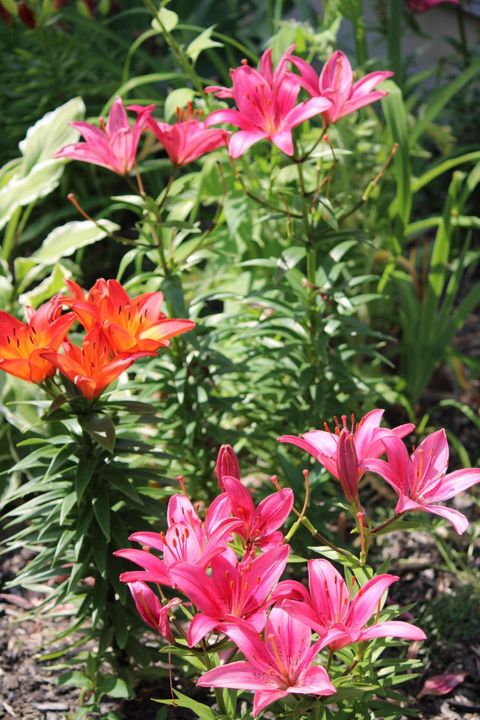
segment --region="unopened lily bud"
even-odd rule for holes
[[[344,428],[340,433],[337,449],[337,463],[339,475],[339,479],[346,498],[350,502],[354,504],[358,504],[358,492],[359,468],[357,456],[353,436],[348,429]]]
[[[215,470],[220,488],[223,492],[225,490],[222,478],[225,476],[233,477],[240,481],[240,468],[238,459],[233,449],[230,445],[226,444],[221,446],[218,455]]]
[[[174,639],[169,620],[169,612],[181,602],[179,598],[174,598],[163,606],[155,593],[150,588],[147,584],[140,581],[136,581],[127,583],[135,603],[137,610],[143,621],[158,632],[160,636],[172,643]]]
[[[19,17],[26,26],[32,29],[36,27],[36,21],[35,16],[32,10],[25,2],[22,1],[17,4],[18,14]]]

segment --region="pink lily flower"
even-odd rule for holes
[[[401,621],[389,621],[379,622],[375,620],[373,624],[366,626],[371,617],[378,612],[383,593],[394,582],[398,580],[398,576],[387,574],[378,575],[370,580],[360,589],[352,600],[344,579],[329,561],[320,559],[308,561],[309,581],[309,593],[299,581],[286,581],[278,585],[274,595],[274,600],[283,600],[282,607],[290,614],[310,627],[323,637],[333,628],[339,629],[342,634],[325,644],[336,650],[353,643],[384,637],[398,637],[410,640],[423,640],[427,637],[422,630],[414,625]]]
[[[384,437],[382,441],[386,449],[388,462],[376,459],[366,459],[362,467],[382,476],[392,487],[399,497],[395,512],[399,513],[422,510],[442,517],[451,522],[458,534],[462,534],[468,526],[468,520],[464,515],[456,510],[437,504],[451,498],[480,481],[480,469],[462,469],[446,474],[449,460],[449,449],[445,431],[441,429],[427,436],[410,456],[404,444],[394,436]]]
[[[225,555],[219,555],[211,560],[211,575],[207,574],[203,568],[190,563],[182,563],[171,568],[170,575],[178,589],[182,591],[201,612],[195,615],[190,625],[188,636],[188,642],[190,646],[196,645],[222,622],[230,622],[237,618],[244,618],[259,632],[264,628],[266,620],[266,611],[273,589],[284,571],[289,555],[290,546],[282,545],[253,559],[250,555],[240,562]]]
[[[271,59],[272,49],[267,50],[262,56],[258,70],[249,67],[246,60],[242,61],[242,65],[231,71],[232,88],[207,87],[205,92],[214,92],[218,97],[234,99],[238,109],[223,109],[215,111],[207,117],[206,122],[209,126],[218,123],[229,123],[241,129],[232,135],[229,142],[229,153],[231,157],[237,158],[244,154],[252,145],[261,140],[268,139],[276,145],[281,151],[290,156],[294,153],[292,129],[306,120],[327,110],[332,102],[324,97],[318,97],[296,104],[302,81],[292,73],[287,72],[287,64],[292,61],[293,45],[285,52],[274,72]]]
[[[135,603],[138,612],[144,622],[154,629],[165,639],[170,642],[174,642],[174,637],[170,626],[169,617],[171,610],[181,604],[180,598],[173,598],[169,602],[162,606],[159,599],[149,586],[142,582],[132,582],[127,584]]]
[[[289,435],[285,435],[278,438],[279,442],[290,443],[299,447],[308,452],[324,466],[331,475],[340,481],[345,496],[350,503],[358,505],[358,484],[365,471],[364,462],[366,458],[379,457],[384,451],[382,438],[392,435],[402,438],[414,430],[414,424],[408,423],[391,429],[379,428],[384,409],[376,409],[367,413],[356,425],[352,414],[350,429],[347,425],[347,416],[342,416],[342,429],[336,419],[335,433],[331,432],[327,424],[325,424],[326,431],[315,430],[308,432],[300,437]]]
[[[226,545],[234,531],[241,523],[238,519],[230,517],[231,504],[226,494],[219,495],[211,504],[206,513],[206,518],[203,523],[188,497],[178,494],[170,498],[167,514],[168,529],[166,534],[147,531],[133,533],[128,539],[143,545],[142,550],[128,548],[115,551],[113,555],[130,560],[144,569],[143,571],[128,571],[120,574],[120,581],[129,583],[138,581],[158,583],[173,587],[173,582],[170,575],[170,569],[181,562],[188,562],[206,568],[213,558],[226,550]],[[163,559],[151,554],[150,547],[163,553]]]
[[[394,74],[390,71],[378,71],[368,74],[353,84],[353,74],[349,60],[343,52],[337,50],[330,57],[325,64],[320,75],[304,60],[296,56],[292,56],[291,61],[301,73],[300,80],[302,85],[312,98],[318,97],[327,98],[331,101],[331,106],[321,113],[326,127],[343,117],[386,96],[386,91],[376,90],[377,85]]]
[[[240,649],[246,659],[209,670],[200,677],[196,685],[204,687],[233,688],[254,691],[253,715],[257,716],[265,707],[291,693],[326,696],[333,695],[336,691],[324,668],[313,664],[314,659],[330,640],[339,634],[339,630],[334,630],[325,638],[311,645],[311,631],[301,622],[292,617],[281,608],[273,608],[266,623],[263,641],[255,630],[247,621],[237,620],[235,624],[226,624],[222,629]]]
[[[141,134],[147,124],[154,105],[143,107],[139,113],[132,128],[129,123],[125,108],[121,98],[117,97],[112,106],[106,124],[100,118],[100,128],[86,122],[72,122],[71,126],[78,129],[86,141],[63,146],[55,155],[56,158],[69,158],[105,167],[120,175],[127,175],[135,165],[137,149]]]
[[[249,549],[254,547],[261,548],[265,550],[274,547],[283,542],[283,535],[278,529],[286,520],[292,509],[294,500],[293,491],[288,487],[269,495],[264,498],[256,508],[249,492],[238,479],[230,476],[223,476],[222,480],[224,489],[230,500],[233,516],[240,519],[240,525],[235,529],[235,533],[240,536],[245,546]]]
[[[228,475],[237,479],[240,480],[240,468],[238,459],[232,447],[228,445],[222,445],[219,451],[217,458],[215,470],[219,486],[222,492],[226,491],[223,485],[223,477]]]
[[[411,11],[417,13],[423,13],[441,4],[448,3],[456,5],[460,5],[460,0],[406,0],[406,4]]]
[[[163,146],[171,162],[176,166],[183,166],[216,149],[227,144],[230,133],[222,129],[210,128],[206,121],[202,121],[202,111],[192,110],[191,102],[185,110],[177,108],[177,122],[173,124],[158,121],[149,115],[146,121],[148,127]],[[129,106],[129,109],[140,113],[139,118],[144,111],[143,106]]]

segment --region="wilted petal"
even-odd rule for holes
[[[418,696],[419,699],[425,695],[432,695],[437,696],[446,695],[462,683],[463,683],[468,673],[464,672],[459,672],[455,673],[447,673],[430,677],[425,682]]]

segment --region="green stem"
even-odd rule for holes
[[[470,61],[470,52],[468,48],[463,7],[460,5],[457,9],[457,21],[460,39],[460,44],[464,62],[465,67],[467,67]]]
[[[365,25],[364,21],[363,0],[358,0],[359,6],[359,10],[358,15],[354,23],[355,40],[357,59],[358,65],[364,65],[368,58],[368,52],[366,38]],[[394,4],[399,2],[399,0],[392,0]]]
[[[406,513],[401,512],[396,514],[376,527],[370,530],[371,535],[377,534],[382,531],[386,528],[397,522],[400,517]]]
[[[214,691],[219,710],[222,716],[228,717],[227,709],[224,701],[223,694],[223,690],[220,688],[214,688]],[[217,666],[211,660],[209,656],[207,651],[205,650],[203,657],[204,664],[208,670],[212,669]]]
[[[167,31],[161,19],[155,4],[150,0],[144,0],[145,5],[152,13],[156,19],[166,43],[177,59],[177,60],[184,71],[190,78],[196,90],[203,95],[203,86],[195,72],[188,58],[181,47],[177,42],[171,33]]]
[[[404,66],[402,61],[401,42],[401,0],[391,0],[389,4],[388,31],[387,41],[388,45],[388,52],[390,64],[395,74],[395,80],[400,87],[403,87],[404,81]]]

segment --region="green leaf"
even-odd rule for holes
[[[94,514],[100,528],[106,540],[110,541],[110,498],[107,484],[99,485],[97,497],[93,498],[92,503]]]
[[[95,461],[92,457],[87,459],[81,456],[80,455],[75,477],[75,490],[77,497],[77,501],[79,504],[85,491],[88,486],[93,474],[95,467]]]
[[[80,423],[82,428],[97,442],[109,452],[112,453],[115,445],[116,436],[115,427],[111,419],[108,415],[98,415],[93,413],[84,417],[80,418]]]
[[[25,306],[30,306],[36,309],[43,303],[65,288],[65,278],[70,278],[72,273],[59,263],[56,263],[50,275],[28,292],[22,293],[19,297],[19,302]]]
[[[477,77],[480,71],[480,57],[475,61],[470,63],[466,69],[453,80],[444,85],[438,90],[430,94],[422,116],[410,131],[409,136],[409,141],[411,148],[415,145],[426,130],[452,98],[458,95],[463,87]],[[383,87],[387,87],[385,82]]]
[[[395,155],[393,163],[395,171],[397,190],[396,197],[392,204],[391,211],[393,215],[399,215],[404,228],[409,220],[412,206],[411,175],[411,169],[409,151],[409,140],[412,136],[409,128],[407,115],[401,90],[393,81],[386,81],[381,85],[389,94],[381,101],[392,141],[398,144],[398,149]]]
[[[192,710],[200,720],[216,720],[217,716],[209,706],[194,700],[178,691],[174,690],[177,699],[173,700],[153,700],[163,704],[177,706]]]
[[[77,496],[76,492],[72,492],[65,496],[62,503],[60,511],[60,516],[59,523],[61,527],[63,525],[70,512],[75,505],[77,501]]]
[[[56,228],[47,236],[42,245],[30,258],[41,264],[54,264],[61,258],[69,256],[81,248],[92,244],[103,238],[108,234],[114,232],[120,228],[117,224],[105,219],[100,219],[95,223],[91,221],[72,221],[62,226]]]
[[[183,87],[174,90],[166,97],[164,108],[164,113],[166,121],[169,122],[176,117],[176,112],[177,108],[184,108],[189,102],[193,101],[195,94],[193,88]]]
[[[83,119],[85,112],[85,106],[81,97],[76,97],[44,116],[28,130],[25,139],[19,143],[19,147],[23,156],[22,167],[22,175],[26,176],[35,165],[51,159],[58,150],[64,146],[75,141],[78,137],[78,131],[71,127],[69,123]]]
[[[98,692],[101,696],[105,695],[116,698],[128,698],[132,694],[126,682],[121,678],[113,676],[102,676],[97,685]]]
[[[195,65],[199,55],[205,50],[216,47],[223,47],[223,44],[211,39],[212,32],[214,31],[215,26],[211,26],[205,30],[190,43],[186,49],[186,53]]]
[[[47,114],[28,130],[25,138],[19,145],[22,156],[21,161],[15,163],[8,175],[8,179],[0,191],[0,229],[5,225],[19,207],[29,204],[48,194],[58,185],[66,161],[54,159],[55,152],[65,145],[73,142],[78,139],[80,133],[69,125],[72,121],[80,120],[84,117],[85,107],[82,99],[77,97]]]

